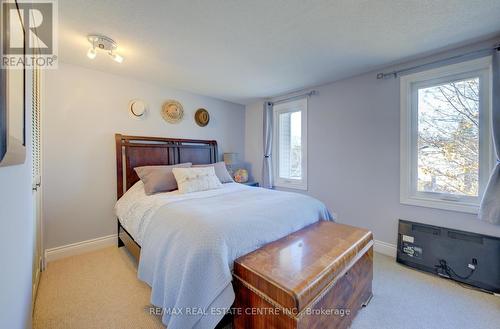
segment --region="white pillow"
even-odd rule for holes
[[[215,171],[213,166],[209,167],[185,168],[173,168],[172,172],[177,182],[179,193],[189,193],[208,190],[220,188],[223,187],[218,177],[216,176]]]

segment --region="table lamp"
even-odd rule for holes
[[[226,165],[226,166],[228,169],[229,174],[233,177],[233,168],[232,166],[237,163],[238,153],[224,153],[223,156],[224,162]]]

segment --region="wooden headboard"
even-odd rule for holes
[[[130,136],[115,134],[116,150],[117,178],[117,200],[131,187],[140,179],[134,170],[135,167],[151,165],[169,165],[190,162],[194,164],[208,164],[217,162],[218,156],[217,142],[213,140],[197,140],[156,137]]]

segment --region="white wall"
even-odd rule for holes
[[[0,328],[31,328],[32,279],[34,226],[32,201],[31,160],[29,145],[25,164],[0,168],[0,250],[2,250],[2,256],[0,268]],[[30,114],[28,109],[26,119],[27,143],[30,144],[31,137]],[[31,108],[31,83],[27,81],[27,109]]]
[[[397,219],[404,219],[492,235],[500,236],[500,227],[480,222],[475,215],[420,207],[401,205],[399,201],[400,131],[399,79],[376,80],[376,71],[316,88],[320,94],[310,97],[308,105],[308,179],[309,189],[307,193],[323,201],[332,210],[337,213],[340,222],[369,228],[373,231],[376,239],[395,244],[397,237]],[[249,162],[255,177],[260,181],[262,164],[262,101],[246,107],[246,150],[245,159]]]
[[[0,168],[0,224],[1,230],[0,249],[2,253],[0,276],[0,328],[30,328],[31,317],[32,275],[33,249],[33,222],[31,200],[31,171],[28,161],[23,165]]]
[[[247,162],[247,166],[249,170],[249,180],[253,181],[262,182],[263,152],[263,105],[265,101],[262,100],[246,106],[245,117],[245,161]]]
[[[220,152],[235,152],[244,153],[244,143],[245,115],[244,106],[194,94],[161,87],[144,82],[67,64],[60,63],[57,70],[48,70],[46,76],[45,111],[43,115],[43,166],[45,247],[50,248],[113,234],[117,231],[113,208],[116,198],[116,174],[114,133],[137,135],[218,140]],[[184,105],[184,119],[179,125],[168,124],[160,117],[161,104],[168,99],[176,99]],[[132,98],[142,98],[150,104],[150,110],[145,121],[131,119],[126,108]],[[197,126],[193,120],[194,113],[198,107],[205,107],[211,115],[209,126],[202,128]]]

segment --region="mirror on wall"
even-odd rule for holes
[[[14,67],[5,67],[0,69],[0,167],[25,163],[26,154],[25,111],[25,99],[26,93],[25,82],[25,75],[26,71],[24,65],[18,64]],[[2,58],[6,55],[5,50],[8,48],[4,45],[10,44],[10,39],[22,40],[22,45],[24,45],[24,31],[21,20],[19,15],[19,28],[11,29],[10,33],[6,33],[7,38],[3,38],[2,53]],[[25,49],[23,55],[15,57],[25,59]],[[17,16],[12,14],[11,18]]]

